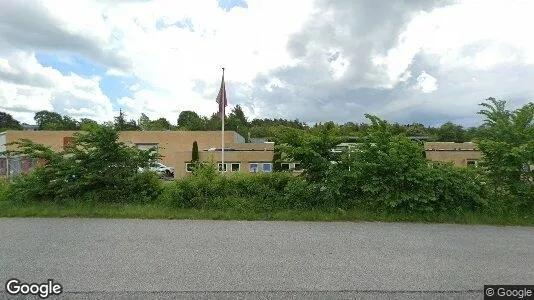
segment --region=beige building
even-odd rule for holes
[[[167,166],[175,168],[175,177],[184,177],[190,172],[189,163],[192,157],[192,145],[196,140],[199,150],[199,157],[201,161],[212,161],[219,164],[219,169],[223,169],[221,162],[221,131],[126,131],[120,133],[120,141],[144,150],[155,146],[158,153],[162,155],[161,162]],[[233,131],[225,131],[225,145],[224,158],[227,172],[239,172],[243,173],[256,172],[271,172],[274,147],[274,143],[246,143],[243,137]],[[60,151],[70,142],[75,131],[7,131],[0,134],[0,152],[6,150],[6,144],[23,139],[28,139],[40,144],[50,146],[53,150]],[[0,171],[2,166],[0,162]]]
[[[224,169],[228,172],[250,173],[255,172],[271,172],[273,168],[272,162],[274,151],[274,144],[269,142],[245,143],[243,137],[233,131],[225,131],[225,150],[224,154],[225,168],[221,165],[221,131],[126,131],[120,133],[120,141],[132,146],[144,149],[155,147],[158,153],[162,155],[161,162],[167,166],[175,168],[175,177],[183,177],[190,173],[191,169],[192,148],[193,142],[197,142],[199,150],[199,159],[203,161],[218,163],[220,171]],[[483,156],[473,143],[435,142],[425,142],[424,146],[426,157],[432,161],[451,162],[458,166],[476,165]],[[61,150],[70,142],[75,131],[8,131],[0,133],[0,152],[5,151],[7,144],[23,139],[28,139],[40,144],[46,145],[57,151]],[[18,161],[20,172],[26,172],[35,166],[35,162],[23,158]],[[0,158],[0,176],[9,174],[9,162],[4,158]],[[293,170],[300,170],[300,164],[287,162],[282,164],[282,169]]]
[[[424,146],[426,158],[433,161],[444,162],[451,162],[458,166],[469,166],[471,165],[476,166],[482,157],[481,152],[477,149],[475,144],[471,142],[460,143],[448,142],[425,142]]]

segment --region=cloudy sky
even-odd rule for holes
[[[490,96],[507,99],[514,108],[534,99],[534,43],[529,28],[534,28],[534,0],[410,0],[400,1],[378,0],[75,0],[0,0],[0,109],[27,123],[34,123],[33,114],[40,110],[52,110],[78,119],[83,117],[103,121],[111,120],[121,108],[132,119],[144,112],[151,118],[165,117],[175,123],[180,111],[193,110],[202,115],[210,115],[218,110],[215,101],[221,78],[221,67],[225,66],[229,105],[241,104],[249,118],[282,117],[313,123],[331,120],[361,122],[367,112],[391,121],[424,123],[431,126],[451,121],[470,126],[481,122],[476,115],[480,101]]]

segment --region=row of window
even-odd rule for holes
[[[249,163],[249,172],[251,173],[264,172],[272,172],[272,163],[269,163],[266,162],[262,163]],[[230,167],[231,172],[239,172],[241,169],[241,163],[235,163],[231,162],[233,163],[224,163],[224,166],[222,163],[218,163],[218,168],[220,172],[227,172],[228,168],[229,165]],[[190,163],[186,163],[186,171],[188,172],[192,172],[194,167],[194,164]]]
[[[281,170],[294,170],[299,171],[297,170],[302,170],[301,164],[299,163],[281,163]]]

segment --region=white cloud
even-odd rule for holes
[[[534,21],[530,14],[534,9],[534,0],[464,0],[432,9],[438,1],[410,1],[391,8],[389,1],[295,0],[247,0],[247,8],[235,8],[227,12],[218,6],[218,0],[197,0],[107,1],[100,0],[56,1],[19,0],[0,4],[0,28],[4,28],[0,35],[0,107],[30,122],[35,110],[49,109],[79,117],[83,116],[103,120],[111,120],[114,114],[110,99],[101,91],[99,77],[83,77],[76,74],[62,75],[57,69],[42,66],[35,58],[35,53],[44,51],[62,56],[66,53],[76,55],[106,67],[106,75],[134,77],[133,84],[126,89],[132,93],[117,100],[117,104],[132,118],[137,118],[142,111],[152,118],[165,117],[174,123],[180,111],[191,109],[206,116],[216,111],[215,98],[220,84],[220,67],[225,66],[231,107],[238,101],[251,116],[282,115],[301,117],[306,111],[319,112],[321,117],[335,120],[340,115],[353,116],[369,106],[366,98],[375,94],[357,94],[361,89],[402,91],[408,95],[427,95],[463,93],[475,87],[475,83],[454,87],[449,84],[456,81],[451,76],[464,69],[469,77],[485,78],[476,72],[488,72],[510,66],[523,68],[534,64],[534,41],[528,38]],[[395,110],[410,109],[412,103],[384,104],[378,100],[376,106]],[[413,67],[418,57],[425,58],[424,65]],[[390,102],[402,97],[396,92],[386,100]],[[480,79],[476,87],[493,85]],[[378,20],[383,13],[388,22]],[[530,92],[531,87],[523,87],[521,91]],[[327,101],[340,101],[329,106]],[[349,106],[359,112],[348,111]]]
[[[99,87],[100,77],[84,78],[75,74],[65,75],[50,67],[45,67],[40,64],[32,53],[20,52],[15,52],[6,59],[0,61],[0,107],[16,116],[21,122],[33,123],[34,113],[41,110],[52,110],[64,114],[68,114],[77,118],[84,117],[92,118],[99,121],[109,120],[112,116],[112,107],[109,99]]]
[[[438,90],[437,79],[424,71],[416,78],[417,82],[414,88],[417,90],[421,91],[423,93],[430,93],[435,91]]]
[[[409,69],[415,56],[420,52],[434,56],[438,59],[434,63],[439,65],[443,72],[453,68],[461,68],[486,70],[504,64],[534,64],[534,40],[526,38],[530,35],[530,28],[534,27],[534,19],[530,16],[534,9],[534,2],[529,0],[465,0],[449,6],[438,8],[430,12],[421,12],[409,22],[405,31],[399,35],[399,43],[384,55],[379,54],[374,56],[373,61],[377,66],[386,69],[389,80],[382,85],[391,88],[396,85],[404,72]]]
[[[218,88],[221,66],[227,67],[227,84],[249,84],[259,74],[275,67],[291,63],[291,59],[284,48],[290,33],[298,30],[307,17],[312,6],[309,1],[294,1],[287,3],[281,0],[267,2],[260,0],[249,0],[247,9],[237,8],[227,12],[219,8],[217,0],[181,1],[161,0],[117,3],[83,0],[61,4],[56,1],[44,1],[44,6],[59,27],[73,35],[83,36],[97,43],[102,49],[111,50],[130,60],[133,64],[129,72],[110,66],[107,75],[134,76],[143,83],[131,88],[134,96],[117,101],[132,116],[144,111],[154,117],[165,116],[173,120],[179,111],[190,109],[206,115],[215,111],[214,99]],[[75,75],[61,77],[56,70],[43,67],[33,59],[26,59],[46,78],[54,78],[54,86],[47,90],[49,100],[55,110],[79,114],[90,112],[74,104],[69,98],[95,102],[90,115],[97,115],[102,118],[110,118],[111,103],[98,87],[99,78],[89,79],[82,83]],[[13,58],[0,60],[0,71],[13,72]],[[202,93],[194,92],[193,88],[198,80],[209,83]],[[193,30],[170,25],[188,19],[192,24]],[[31,106],[29,102],[19,97],[19,101]],[[30,5],[28,0],[20,6]],[[84,84],[92,85],[88,91]],[[10,101],[14,100],[11,88]]]

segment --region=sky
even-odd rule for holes
[[[221,68],[226,67],[225,77],[229,109],[240,104],[248,118],[288,118],[310,123],[333,121],[340,123],[365,121],[366,112],[392,122],[409,123],[417,122],[434,127],[449,121],[468,126],[480,125],[479,104],[489,97],[507,100],[512,109],[532,101],[534,93],[534,43],[529,28],[534,28],[534,0],[290,0],[86,0],[66,1],[44,0],[0,0],[0,110],[10,113],[18,120],[34,125],[34,113],[43,109],[77,118],[89,118],[102,122],[112,120],[122,109],[129,119],[137,119],[143,112],[152,119],[164,117],[175,124],[180,111],[191,110],[208,117],[217,111],[216,98],[221,80]]]

